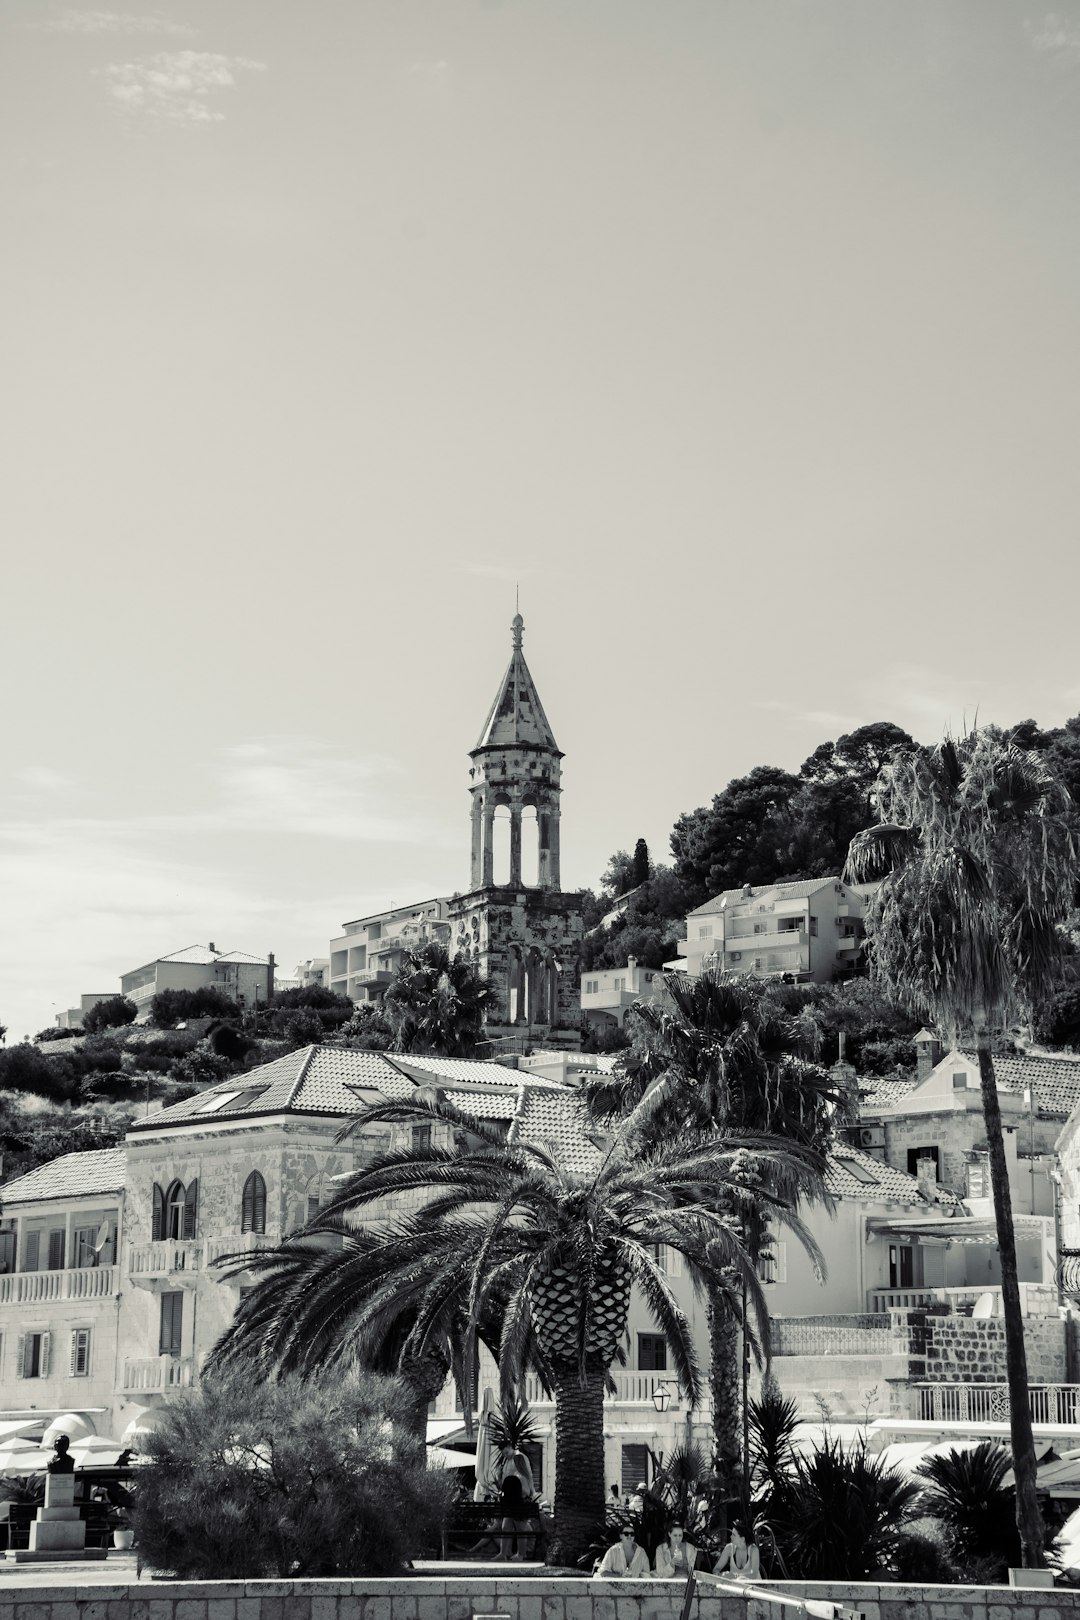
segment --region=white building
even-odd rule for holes
[[[686,938],[680,941],[680,958],[669,965],[698,977],[704,968],[716,968],[731,974],[748,974],[763,977],[789,976],[797,980],[821,983],[851,975],[858,963],[865,935],[866,889],[845,884],[831,876],[757,888],[749,884],[719,894],[692,911],[686,919]]]

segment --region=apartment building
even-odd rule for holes
[[[405,952],[432,940],[449,947],[451,936],[449,917],[450,898],[437,897],[412,905],[394,908],[343,924],[343,934],[330,942],[328,979],[324,979],[331,990],[349,997],[359,1005],[379,1001],[401,964]]]
[[[126,1153],[122,1147],[64,1156],[4,1185],[0,1241],[0,1383],[5,1407],[16,1410],[111,1409],[114,1397],[121,1288],[120,1255],[126,1182]]]
[[[215,988],[244,1008],[265,1005],[275,993],[275,961],[272,953],[265,958],[240,951],[222,952],[211,942],[208,946],[194,945],[154,960],[121,976],[121,993],[135,1003],[140,1018],[148,1017],[151,1000],[161,991]]]
[[[595,1027],[622,1027],[627,1010],[636,1002],[658,999],[664,994],[663,970],[642,968],[634,957],[629,957],[625,967],[583,972],[581,983],[581,1005],[584,1018]]]
[[[697,977],[704,968],[718,968],[725,972],[765,977],[788,976],[800,981],[822,983],[851,975],[857,968],[863,947],[868,892],[865,887],[848,885],[830,876],[756,888],[750,884],[718,894],[688,915],[678,961],[668,964]]]

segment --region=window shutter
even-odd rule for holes
[[[198,1195],[198,1179],[194,1178],[187,1187],[185,1197],[183,1224],[183,1238],[188,1241],[196,1236]]]
[[[40,1377],[45,1378],[49,1375],[50,1367],[51,1343],[51,1332],[46,1331],[39,1336],[41,1341],[40,1356]]]
[[[50,1230],[48,1237],[48,1271],[64,1270],[65,1254],[65,1239],[66,1235],[63,1229]]]
[[[16,1367],[17,1375],[20,1379],[26,1377],[26,1357],[27,1335],[22,1334],[18,1338],[17,1344]]]
[[[683,1272],[683,1262],[682,1255],[672,1247],[668,1246],[666,1251],[667,1257],[667,1273],[670,1278],[682,1277]]]
[[[783,1240],[779,1240],[774,1243],[775,1263],[775,1282],[784,1283],[787,1279],[787,1243]]]
[[[259,1234],[265,1233],[266,1225],[266,1184],[260,1173],[256,1172],[254,1207],[254,1220],[253,1231]]]
[[[73,1330],[70,1336],[70,1357],[69,1376],[76,1376],[77,1372],[78,1347],[79,1337],[78,1330]]]
[[[40,1231],[33,1230],[26,1234],[25,1271],[30,1272],[39,1270]]]
[[[163,1239],[165,1235],[165,1198],[162,1188],[156,1182],[153,1187],[152,1224],[152,1240],[157,1241]]]
[[[245,1181],[242,1193],[241,1226],[241,1234],[248,1233],[252,1228],[254,1198],[253,1173]]]

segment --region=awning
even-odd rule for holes
[[[995,1220],[988,1216],[924,1217],[914,1216],[905,1218],[871,1219],[868,1223],[868,1236],[928,1244],[946,1243],[996,1245],[998,1241]],[[1018,1236],[1037,1237],[1042,1235],[1044,1221],[1040,1216],[1014,1215],[1014,1230]]]
[[[437,1443],[461,1447],[474,1453],[476,1444],[476,1427],[474,1423],[472,1435],[467,1435],[463,1419],[459,1417],[451,1418],[429,1418],[427,1425],[426,1442],[428,1446]]]
[[[454,1448],[432,1445],[427,1450],[428,1466],[439,1466],[449,1469],[461,1469],[474,1468],[476,1461],[475,1454]]]
[[[0,1446],[15,1437],[32,1436],[39,1434],[43,1429],[45,1421],[45,1416],[35,1416],[29,1418],[0,1420]]]

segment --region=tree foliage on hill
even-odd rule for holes
[[[653,867],[651,876],[630,895],[621,914],[607,928],[595,928],[583,939],[580,958],[583,971],[624,966],[632,955],[643,968],[658,968],[675,954],[678,925],[688,909],[682,884],[670,867],[659,865]]]
[[[382,1011],[393,1032],[393,1050],[397,1052],[436,1053],[443,1056],[468,1057],[473,1053],[481,1034],[484,1012],[490,993],[487,982],[464,957],[452,957],[444,944],[432,941],[407,952],[384,995]]]
[[[690,909],[720,892],[749,882],[755,886],[837,873],[843,865],[851,838],[875,819],[869,797],[877,771],[895,748],[914,746],[909,734],[891,722],[879,721],[820,745],[804,762],[797,775],[774,766],[759,765],[715,795],[711,805],[681,815],[670,836],[676,872],[685,889]]]
[[[238,1018],[241,1014],[238,1004],[214,986],[203,986],[195,989],[167,990],[158,992],[151,1001],[150,1020],[159,1029],[172,1029],[179,1021],[199,1017]]]
[[[121,995],[116,995],[105,999],[97,1003],[84,1014],[82,1027],[85,1033],[90,1034],[98,1033],[112,1028],[118,1028],[134,1023],[139,1009],[131,999]]]

